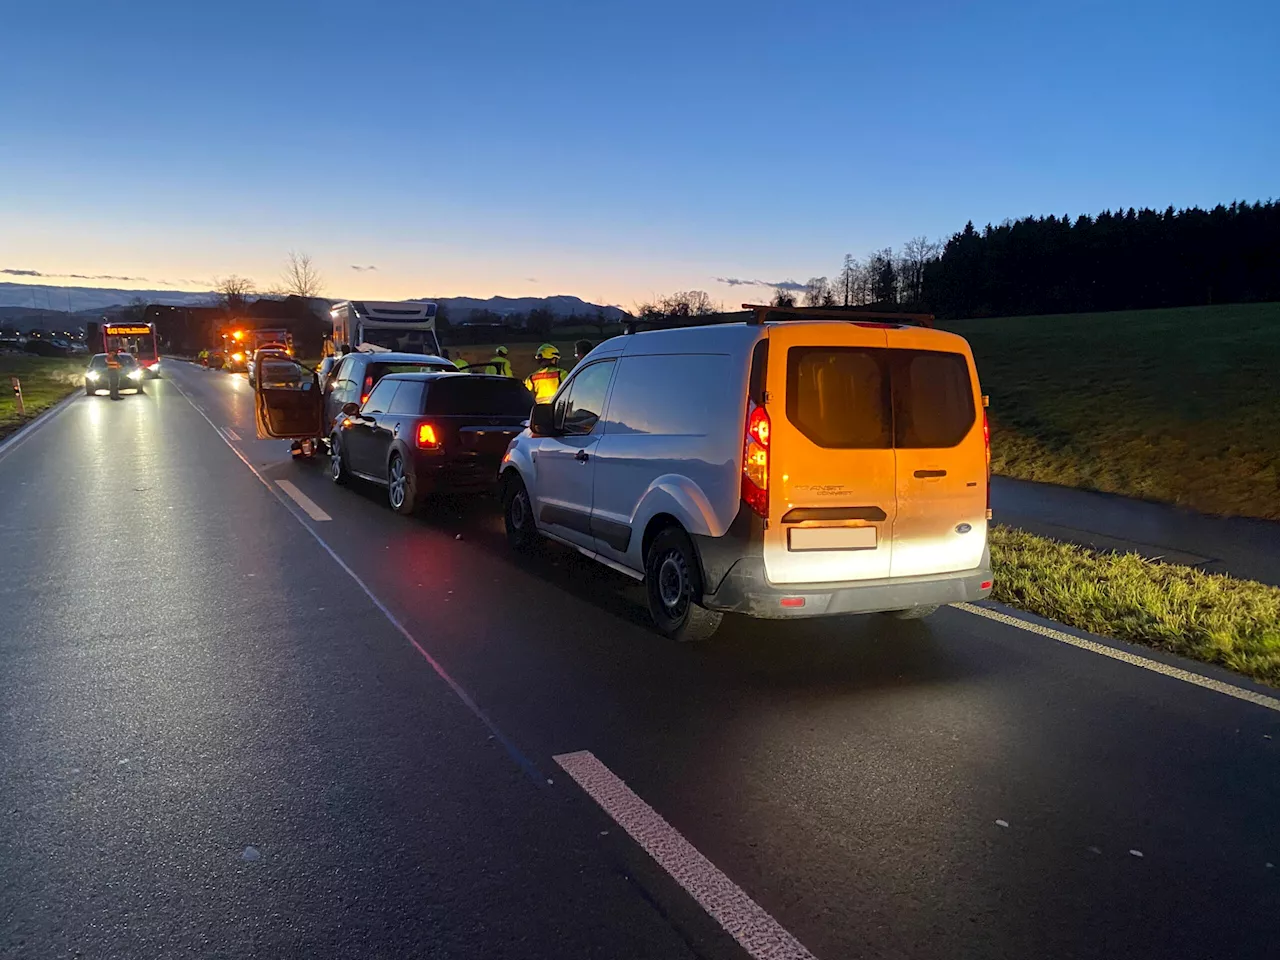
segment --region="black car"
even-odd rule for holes
[[[389,374],[428,371],[452,372],[457,370],[456,366],[446,359],[431,355],[388,352],[371,353],[355,352],[342,357],[320,380],[325,399],[324,422],[327,428],[332,428],[347,403],[363,404],[381,378]]]
[[[330,434],[330,478],[340,484],[355,476],[386,486],[391,507],[402,514],[412,513],[425,495],[432,493],[491,491],[495,486],[498,466],[512,438],[522,431],[533,405],[533,397],[520,381],[504,377],[455,373],[390,374],[379,380],[363,405],[347,404]]]
[[[145,369],[140,366],[132,355],[125,353],[117,355],[119,366],[115,371],[107,364],[107,354],[95,354],[91,359],[85,372],[84,385],[86,395],[111,394],[111,380],[113,376],[117,377],[117,393],[130,392],[140,394],[144,393]]]

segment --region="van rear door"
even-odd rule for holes
[[[771,583],[815,583],[886,578],[890,576],[896,501],[896,480],[890,409],[890,384],[885,358],[888,331],[879,325],[842,322],[788,322],[769,327],[766,409],[769,415],[769,507],[763,554],[767,576]]]
[[[976,370],[966,343],[958,337],[911,326],[889,331],[888,338],[892,363],[898,511],[893,534],[892,577],[907,577],[975,569],[980,564],[986,544],[987,460],[981,395]]]

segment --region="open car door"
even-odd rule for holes
[[[280,355],[262,359],[262,370],[256,371],[255,394],[255,417],[258,438],[305,440],[321,438],[324,434],[323,417],[323,396],[314,373],[292,358]]]

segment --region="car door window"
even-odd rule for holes
[[[361,412],[367,415],[373,415],[386,413],[400,384],[400,381],[390,380],[383,380],[376,385],[363,406]]]
[[[566,394],[557,401],[555,416],[556,423],[565,435],[578,436],[590,434],[603,414],[605,398],[613,369],[613,359],[590,364],[575,375]]]

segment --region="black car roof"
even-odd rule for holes
[[[444,378],[465,377],[475,380],[519,382],[511,378],[495,375],[473,374],[458,370],[453,371],[443,370],[432,370],[420,372],[398,372],[384,376],[382,380],[419,380],[424,381]]]

